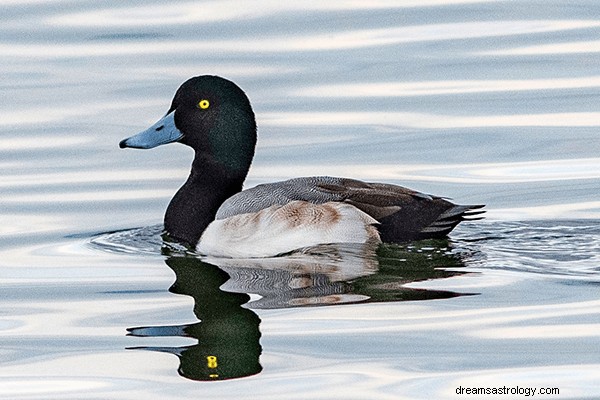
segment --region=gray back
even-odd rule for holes
[[[295,200],[303,200],[316,204],[320,204],[332,201],[345,201],[345,196],[341,193],[337,193],[333,191],[324,190],[321,186],[335,185],[333,186],[342,185],[344,179],[333,177],[302,177],[279,182],[258,185],[255,187],[245,190],[236,194],[225,201],[218,210],[216,215],[216,219],[223,219],[234,215],[246,213],[256,212],[273,205],[283,205]]]

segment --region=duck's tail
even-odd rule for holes
[[[469,221],[480,220],[484,218],[481,214],[485,213],[485,210],[480,210],[486,205],[454,205],[454,206],[445,211],[433,222],[421,230],[421,233],[426,235],[435,237],[447,235],[450,232],[462,221]]]

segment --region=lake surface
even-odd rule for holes
[[[535,398],[600,399],[600,4],[595,1],[367,1],[323,2],[235,1],[175,2],[7,0],[0,7],[0,399],[162,399],[201,398],[264,399],[397,399],[524,398],[526,389],[536,389]],[[258,117],[259,146],[246,186],[303,175],[334,175],[401,184],[428,193],[450,197],[460,204],[487,204],[487,220],[461,225],[448,239],[374,248],[326,246],[308,253],[266,260],[221,260],[196,257],[161,242],[161,221],[169,200],[187,176],[193,152],[177,143],[148,151],[119,150],[118,141],[147,127],[166,112],[176,88],[189,76],[214,73],[235,81],[248,93]],[[464,388],[507,388],[507,394],[472,395]],[[557,388],[552,395],[539,390]]]

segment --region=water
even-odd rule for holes
[[[477,397],[455,392],[460,387],[538,388],[558,388],[560,392],[545,398],[598,398],[600,375],[600,297],[600,226],[599,47],[600,7],[596,2],[471,1],[259,2],[87,2],[11,0],[0,3],[0,306],[0,399],[148,398],[325,399],[415,399]],[[395,183],[453,198],[460,203],[487,203],[488,220],[461,226],[449,240],[372,248],[326,247],[283,258],[259,261],[202,259],[162,242],[159,227],[168,201],[187,175],[192,152],[175,144],[147,151],[119,151],[118,141],[150,125],[167,110],[176,87],[188,77],[205,73],[222,75],[237,82],[249,95],[258,118],[260,144],[246,185],[305,175],[337,175]],[[522,398],[524,394],[490,395],[485,398]]]

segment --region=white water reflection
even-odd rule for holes
[[[313,11],[332,11],[394,9],[421,7],[444,6],[491,2],[497,0],[406,0],[401,2],[390,0],[380,0],[366,1],[354,0],[342,2],[325,2],[318,0],[306,0],[301,3],[270,0],[262,1],[259,7],[243,4],[235,0],[220,0],[218,1],[205,1],[200,5],[196,2],[182,2],[165,4],[147,4],[143,7],[119,7],[75,13],[50,17],[47,22],[52,25],[65,26],[79,26],[124,27],[158,25],[162,26],[217,22],[236,20],[249,20],[290,13]]]
[[[51,204],[72,202],[75,203],[81,203],[90,202],[95,203],[107,201],[150,199],[160,199],[168,197],[172,195],[172,191],[151,189],[145,190],[136,190],[134,191],[122,189],[124,190],[105,190],[83,191],[72,190],[70,193],[63,193],[41,194],[37,195],[33,194],[20,195],[13,195],[7,200],[2,200],[3,203],[8,204],[15,203],[19,204],[32,203],[47,203]]]
[[[57,135],[43,139],[36,137],[18,137],[0,138],[0,152],[5,151],[41,150],[48,150],[54,148],[58,148],[71,146],[88,144],[94,141],[92,138],[84,137],[63,136],[63,137]],[[15,121],[14,115],[13,118],[8,118],[12,123],[23,124],[23,120],[19,121]],[[0,187],[5,185],[8,180],[4,180],[0,183]],[[36,123],[40,122],[40,119],[35,119]],[[6,115],[0,115],[0,119]],[[39,177],[36,173],[35,177]],[[10,176],[5,179],[10,179]],[[43,122],[44,117],[41,118]]]
[[[281,177],[297,173],[301,175],[313,175],[319,172],[324,175],[337,175],[342,170],[360,179],[365,179],[377,175],[383,180],[388,179],[400,181],[423,181],[461,183],[469,184],[478,183],[482,184],[489,183],[501,184],[506,183],[528,183],[552,181],[596,179],[600,178],[600,158],[592,159],[552,160],[506,163],[483,163],[440,165],[431,164],[413,165],[404,167],[392,164],[337,165],[283,166],[278,167],[276,176],[270,168],[253,167],[252,171],[255,175],[263,177]]]
[[[76,121],[83,117],[103,113],[119,111],[119,113],[129,109],[134,110],[145,107],[155,107],[159,106],[160,102],[154,99],[132,102],[123,101],[107,103],[98,102],[93,99],[86,99],[83,103],[79,102],[75,103],[69,102],[61,107],[50,107],[46,104],[38,107],[31,105],[27,110],[14,110],[0,111],[0,126],[6,126],[11,127],[27,125],[39,125],[47,123],[57,123],[71,121]],[[5,148],[17,149],[30,140],[30,138],[12,138],[3,143],[5,140],[0,141],[0,149]],[[73,144],[77,141],[83,142],[92,140],[89,138],[78,138],[71,137],[63,139],[64,144]],[[49,141],[56,141],[55,147],[61,145],[61,137],[52,136]],[[33,148],[46,146],[38,138],[38,143],[31,146]]]
[[[300,89],[291,94],[295,95],[313,97],[330,97],[334,98],[343,97],[353,98],[368,97],[402,97],[476,93],[501,92],[513,92],[539,90],[557,90],[572,89],[595,88],[600,87],[600,76],[584,76],[586,77],[520,80],[482,80],[462,81],[458,80],[448,81],[402,82],[351,83],[319,86]]]
[[[591,324],[568,324],[556,325],[546,324],[522,326],[518,327],[485,329],[472,332],[474,336],[490,339],[523,339],[527,338],[550,339],[555,339],[579,337],[595,337],[600,336],[600,324],[589,323]]]
[[[6,379],[0,380],[2,388],[0,390],[0,395],[5,396],[9,398],[13,396],[47,396],[60,395],[64,396],[69,394],[78,393],[91,390],[97,391],[107,387],[107,384],[101,380],[79,379],[37,379],[33,380],[29,377],[19,379],[13,379],[6,381]]]
[[[542,329],[537,335],[536,330],[541,327],[530,324],[534,321],[550,319],[555,320],[576,316],[586,316],[586,319],[592,319],[600,315],[600,302],[596,301],[559,304],[547,304],[536,306],[522,306],[490,308],[483,310],[478,309],[456,310],[448,309],[438,313],[425,305],[409,306],[404,309],[405,314],[394,316],[386,315],[386,309],[374,309],[369,317],[363,317],[363,323],[359,326],[351,326],[354,311],[351,307],[339,309],[333,318],[327,310],[310,310],[310,317],[313,321],[332,318],[336,320],[335,326],[315,325],[307,335],[318,336],[332,334],[343,325],[345,333],[371,333],[424,331],[453,331],[455,335],[488,338],[502,339],[503,328],[508,332],[521,332],[524,338],[553,339],[558,331],[552,331],[552,324],[549,330]],[[586,334],[573,331],[564,337],[600,337],[600,332],[589,330]],[[443,284],[454,289],[453,280],[460,282],[464,278],[450,278]],[[292,330],[279,330],[277,335],[293,335]],[[583,325],[591,329],[599,324],[591,323]],[[283,318],[274,317],[270,322],[277,323]],[[514,339],[518,337],[509,335],[505,338]],[[302,312],[295,317],[302,318]],[[429,285],[419,284],[421,288]],[[498,334],[492,333],[498,328]],[[516,286],[517,281],[510,282]]]
[[[571,54],[590,53],[596,53],[600,52],[600,41],[581,41],[577,42],[572,42],[549,44],[532,46],[520,47],[511,49],[507,49],[482,52],[479,54],[493,56],[531,56]]]
[[[151,171],[143,169],[128,169],[125,171],[121,170],[117,171],[96,171],[68,172],[62,171],[59,173],[18,174],[6,176],[4,181],[0,182],[0,187],[5,188],[15,188],[34,187],[39,190],[44,186],[54,186],[91,183],[98,184],[113,182],[132,182],[155,181],[157,184],[162,181],[169,179],[175,179],[179,180],[189,172],[185,169],[156,169]],[[42,145],[49,145],[53,144],[57,147],[65,145],[65,143],[60,140],[52,142],[42,142]],[[18,145],[28,143],[28,141],[14,140]],[[31,147],[36,148],[38,143],[34,143]],[[79,140],[74,140],[75,143],[80,144]],[[23,148],[31,148],[24,145]],[[14,143],[11,139],[9,143]],[[0,150],[2,149],[0,141]]]
[[[342,50],[394,45],[409,43],[493,37],[564,31],[591,28],[600,26],[600,22],[592,20],[568,21],[539,21],[525,20],[517,21],[470,22],[451,24],[438,24],[358,30],[311,35],[294,34],[287,37],[275,36],[267,37],[263,35],[249,39],[225,40],[221,39],[201,40],[132,40],[125,43],[121,42],[105,43],[101,42],[69,43],[12,44],[0,43],[0,53],[10,57],[34,59],[41,58],[69,58],[144,55],[165,55],[186,52],[243,53],[250,52],[293,52]]]
[[[565,204],[554,204],[542,206],[526,207],[500,208],[493,211],[494,217],[502,219],[522,220],[531,219],[541,219],[545,218],[562,219],[585,219],[587,218],[600,219],[600,201],[588,201],[586,202],[572,202]]]
[[[310,126],[363,125],[386,126],[406,128],[435,129],[477,128],[486,127],[595,127],[600,126],[600,112],[582,112],[560,113],[494,115],[472,116],[458,116],[434,114],[397,112],[305,112],[273,113],[263,114],[264,124],[274,126]]]

